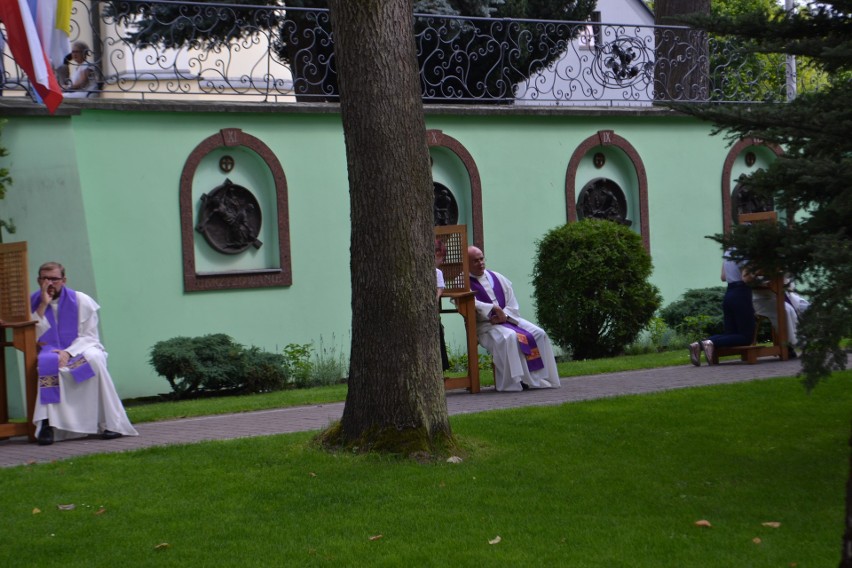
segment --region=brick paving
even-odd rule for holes
[[[343,403],[327,404],[137,424],[138,436],[106,441],[96,437],[58,442],[50,446],[39,446],[21,437],[0,441],[0,467],[5,467],[67,459],[83,455],[129,451],[149,447],[320,430],[342,416]],[[452,415],[528,406],[554,405],[607,397],[639,394],[674,389],[740,382],[795,375],[802,369],[799,360],[782,361],[764,359],[754,366],[734,361],[714,366],[682,366],[562,379],[562,389],[531,390],[517,393],[498,393],[490,386],[474,396],[461,389],[447,392],[448,412]]]

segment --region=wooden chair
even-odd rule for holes
[[[720,356],[738,355],[741,361],[745,361],[749,364],[755,364],[760,357],[777,356],[783,361],[789,359],[789,350],[787,344],[787,333],[785,299],[785,291],[783,274],[778,274],[768,279],[765,287],[774,292],[776,296],[776,310],[778,326],[772,333],[773,344],[769,346],[756,344],[756,333],[752,345],[732,347],[718,347],[714,350],[713,363],[718,364]],[[742,214],[738,217],[740,222],[777,222],[777,215],[775,211],[746,214]]]
[[[15,243],[0,244],[0,334],[0,406],[0,438],[27,435],[31,441],[35,441],[35,427],[32,422],[35,406],[38,379],[35,329],[36,323],[31,317],[28,287],[27,258],[26,242]],[[27,423],[15,423],[9,422],[5,348],[12,347],[24,353],[25,391]],[[7,329],[11,329],[12,341],[7,340]]]
[[[438,268],[442,270],[445,282],[442,298],[448,298],[455,304],[455,309],[447,310],[441,308],[441,313],[450,313],[457,312],[463,316],[465,325],[468,362],[467,375],[463,377],[444,378],[445,390],[467,388],[472,393],[480,392],[478,349],[474,292],[470,291],[466,229],[465,225],[435,226],[435,237],[442,242],[446,251],[444,261]]]

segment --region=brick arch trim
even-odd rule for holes
[[[635,148],[627,140],[610,130],[601,130],[581,143],[575,150],[570,159],[567,167],[565,188],[567,209],[566,213],[569,224],[577,221],[576,200],[576,177],[577,169],[581,161],[592,148],[599,146],[614,146],[622,150],[628,157],[633,165],[637,177],[639,197],[640,221],[640,233],[644,247],[650,254],[650,243],[648,209],[648,197],[647,176],[644,164]]]
[[[482,207],[482,186],[480,174],[472,155],[459,141],[445,134],[440,130],[426,130],[427,140],[429,147],[444,147],[451,151],[460,159],[466,170],[470,181],[471,199],[471,214],[473,226],[472,244],[484,251],[484,241]]]
[[[784,152],[777,144],[771,143],[766,143],[760,139],[752,137],[747,137],[741,139],[730,148],[723,165],[722,178],[722,204],[723,230],[726,234],[730,232],[733,224],[731,209],[731,195],[732,191],[731,174],[735,161],[746,148],[753,146],[765,146],[774,152],[776,156],[781,156]]]
[[[286,178],[281,164],[270,148],[259,139],[243,132],[239,129],[223,129],[199,143],[187,158],[180,177],[179,196],[184,282],[185,291],[196,291],[241,288],[288,286],[292,284],[287,187]],[[195,270],[193,206],[192,201],[192,186],[195,173],[204,157],[218,147],[245,147],[258,154],[271,171],[276,193],[279,260],[279,268],[261,270],[208,273],[199,273]]]

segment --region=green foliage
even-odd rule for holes
[[[790,103],[774,105],[743,105],[730,108],[702,105],[675,106],[685,112],[713,122],[732,139],[752,137],[783,147],[785,153],[766,168],[744,178],[755,193],[772,198],[778,209],[785,212],[792,223],[734,228],[731,235],[717,235],[713,237],[727,248],[736,247],[738,259],[748,259],[752,269],[768,273],[785,272],[804,285],[812,304],[798,327],[806,384],[810,387],[833,370],[846,368],[847,353],[840,345],[842,338],[852,336],[852,234],[849,221],[852,217],[852,138],[849,133],[852,122],[852,3],[843,1],[808,4],[788,13],[773,8],[771,17],[748,14],[736,17],[698,20],[710,32],[734,36],[749,41],[757,53],[785,53],[810,58],[810,63],[831,76],[828,85],[818,91],[802,95]]]
[[[466,373],[468,368],[468,355],[465,347],[457,349],[448,345],[448,357],[450,365],[448,372],[453,373]],[[492,356],[487,353],[477,353],[479,370],[491,370],[493,362]]]
[[[638,335],[651,319],[662,301],[658,289],[647,281],[652,271],[651,258],[642,245],[641,237],[626,227],[609,221],[588,219],[551,230],[538,242],[533,281],[538,321],[546,329],[553,340],[576,359],[596,358],[617,354]]]
[[[704,314],[693,316],[686,316],[682,321],[678,328],[680,332],[691,342],[703,340],[710,336],[722,331],[723,327],[718,318]]]
[[[661,310],[660,315],[667,325],[678,330],[681,334],[685,335],[695,341],[723,331],[723,319],[722,304],[726,290],[723,286],[698,289],[690,289],[683,293],[681,297]]]
[[[219,391],[248,392],[261,392],[283,388],[286,384],[286,371],[283,365],[284,360],[281,355],[266,353],[254,347],[246,349],[224,334],[211,334],[199,337],[177,337],[159,342],[152,347],[149,361],[158,373],[169,382],[175,398],[190,398],[201,394]]]
[[[312,344],[298,344],[290,343],[283,349],[284,363],[289,378],[297,388],[302,388],[308,385],[310,381],[312,364],[311,366]]]
[[[348,374],[348,362],[343,352],[338,350],[334,343],[329,347],[325,346],[321,337],[319,347],[315,349],[313,343],[303,344],[288,344],[284,349],[284,364],[293,387],[302,388],[337,384],[345,381]]]

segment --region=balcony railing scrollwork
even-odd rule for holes
[[[736,102],[785,100],[785,59],[778,57],[749,55],[734,42],[720,39],[690,28],[589,22],[567,22],[442,16],[415,14],[415,29],[423,98],[426,103],[592,106],[644,106],[660,101],[701,101]],[[335,101],[338,93],[331,23],[328,11],[242,3],[176,2],[172,0],[74,0],[71,41],[83,41],[90,47],[89,60],[97,75],[97,90],[90,95],[107,98],[284,101]],[[2,95],[27,95],[28,81],[7,50],[2,53]]]

